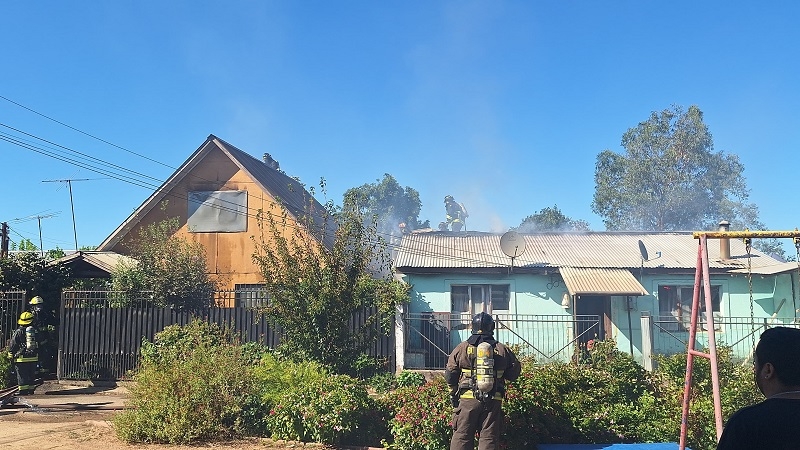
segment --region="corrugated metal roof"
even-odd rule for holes
[[[588,268],[560,267],[559,271],[570,294],[575,295],[628,295],[635,296],[648,295],[647,291],[631,273],[628,269],[604,268]]]
[[[522,235],[525,242],[525,251],[514,260],[514,267],[584,267],[637,269],[641,268],[692,269],[696,267],[699,241],[693,237],[691,232],[668,232],[656,233],[634,232],[589,232],[585,233],[542,233]],[[433,231],[406,234],[401,241],[395,262],[397,268],[427,268],[436,269],[509,267],[511,260],[500,249],[500,234],[476,232],[450,232]],[[708,239],[709,266],[713,269],[734,269],[747,267],[747,254],[744,243],[738,239],[729,240],[731,258],[723,261],[719,259],[720,251],[719,239]],[[751,265],[755,269],[780,263],[775,259],[754,249],[751,256]],[[644,245],[648,258],[643,262],[639,241]]]

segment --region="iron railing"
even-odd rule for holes
[[[10,338],[17,326],[17,320],[22,312],[26,310],[26,291],[16,290],[14,291],[0,291],[0,335],[2,335],[2,343],[0,343],[0,347],[5,346],[7,342]]]
[[[575,317],[564,315],[521,315],[499,314],[494,316],[496,324],[494,336],[498,341],[512,346],[520,356],[531,356],[536,362],[570,361],[581,343],[597,337],[599,326],[599,317],[595,315],[583,315]],[[471,316],[467,314],[430,312],[404,314],[405,337],[406,341],[405,367],[417,369],[444,369],[449,354],[460,342],[468,338],[471,333]]]

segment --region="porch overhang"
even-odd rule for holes
[[[627,296],[639,296],[648,295],[647,291],[628,269],[614,268],[560,267],[559,271],[570,295],[604,295]]]

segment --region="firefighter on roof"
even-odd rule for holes
[[[33,393],[36,386],[35,379],[38,361],[38,345],[35,330],[32,324],[34,317],[31,312],[25,311],[20,316],[18,320],[19,327],[15,330],[9,342],[9,357],[14,363],[16,371],[18,384],[18,393],[21,395],[29,395]]]
[[[519,376],[521,368],[519,361],[509,348],[495,340],[493,336],[495,325],[492,315],[482,312],[472,318],[472,334],[469,339],[459,344],[449,356],[445,371],[445,378],[451,389],[451,398],[454,409],[453,428],[450,450],[473,450],[476,432],[479,433],[478,450],[495,450],[500,448],[500,436],[504,419],[501,407],[505,392],[505,380],[513,381]]]
[[[460,231],[465,225],[465,220],[468,216],[468,215],[464,206],[454,200],[453,196],[447,195],[444,200],[446,211],[446,225],[453,231]]]

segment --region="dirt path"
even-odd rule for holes
[[[190,450],[216,448],[240,450],[285,449],[325,449],[329,447],[318,444],[308,444],[289,442],[277,442],[264,439],[253,439],[208,443],[192,446],[152,445],[130,445],[119,440],[115,435],[111,421],[115,411],[58,412],[12,411],[0,410],[0,449],[34,449],[38,450],[57,449],[92,450]]]

